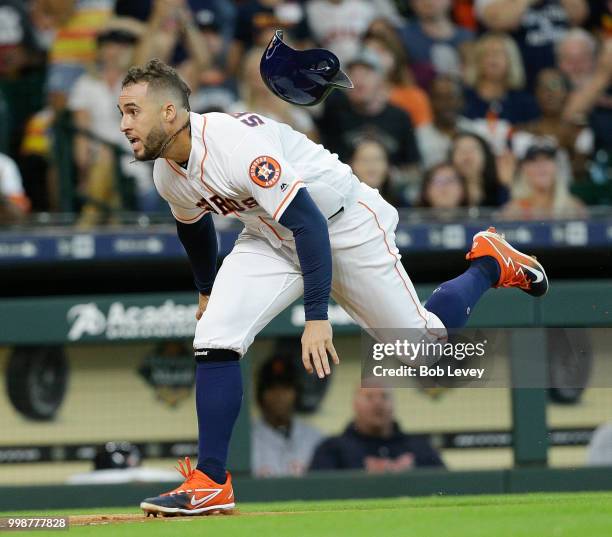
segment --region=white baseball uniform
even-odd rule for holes
[[[154,182],[160,194],[169,204],[175,218],[184,223],[194,223],[208,212],[242,220],[245,226],[232,251],[224,260],[216,278],[207,308],[196,328],[194,348],[217,348],[234,350],[242,356],[247,350],[257,333],[277,315],[303,294],[303,279],[292,233],[278,221],[300,188],[305,188],[328,221],[333,271],[331,295],[355,321],[376,338],[377,330],[393,328],[418,328],[438,333],[444,328],[440,319],[421,305],[412,283],[402,265],[395,241],[398,212],[374,190],[359,181],[349,166],[339,161],[337,156],[288,126],[257,114],[190,113],[192,146],[186,170],[166,159],[156,159],[154,167]]]

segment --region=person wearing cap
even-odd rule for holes
[[[260,367],[256,383],[256,396],[261,415],[254,423],[252,429],[252,471],[257,477],[290,476],[302,475],[309,466],[313,451],[321,440],[320,432],[295,417],[296,404],[300,391],[300,386],[295,365],[289,357],[277,356],[269,359]]]
[[[394,186],[402,187],[412,178],[417,178],[420,160],[413,124],[407,112],[389,103],[390,89],[387,81],[384,67],[378,54],[369,48],[365,48],[347,64],[347,74],[355,86],[349,93],[335,92],[330,95],[325,103],[323,112],[317,123],[325,146],[331,151],[337,153],[340,159],[345,161],[349,159],[357,143],[364,137],[376,137],[380,139],[388,153],[393,170],[391,175]]]
[[[141,0],[137,2],[133,0],[119,0],[115,6],[115,13],[131,20],[145,23],[146,28],[134,54],[134,63],[144,63],[154,57],[177,66],[181,65],[187,60],[191,60],[199,70],[207,69],[213,60],[195,15],[196,9],[186,0]]]
[[[301,2],[287,2],[283,0],[245,0],[236,3],[236,15],[235,30],[228,54],[227,71],[232,76],[239,75],[244,54],[253,47],[264,46],[269,42],[276,29],[281,29],[290,36],[290,38],[301,46],[311,45],[311,34],[306,15],[306,10]]]
[[[557,147],[551,142],[543,140],[534,143],[527,148],[520,162],[518,174],[512,189],[512,197],[510,202],[504,206],[503,213],[507,218],[528,219],[567,217],[583,217],[587,214],[584,204],[569,192],[566,182],[559,179],[556,157]]]
[[[362,469],[369,473],[398,473],[408,471],[416,467],[444,467],[444,463],[427,438],[421,435],[414,435],[403,432],[395,420],[394,404],[391,390],[377,387],[365,388],[358,387],[355,391],[353,402],[354,417],[343,433],[338,436],[328,438],[317,447],[310,467],[310,471]]]
[[[66,107],[72,112],[73,121],[76,127],[92,133],[95,137],[108,143],[122,145],[129,151],[129,145],[124,137],[118,131],[120,116],[116,107],[116,99],[120,92],[122,80],[133,60],[134,50],[144,30],[143,24],[133,19],[115,17],[97,35],[97,60],[95,70],[82,75],[71,90]],[[110,146],[83,135],[75,137],[74,148],[74,155],[78,171],[79,189],[88,201],[83,208],[81,216],[81,224],[88,225],[98,223],[102,216],[100,204],[114,207],[118,205],[118,197],[113,184],[114,170],[114,157]],[[121,161],[126,173],[136,179],[138,194],[154,193],[149,166],[140,163],[128,166],[131,159],[126,153],[125,163]],[[146,211],[147,207],[145,203],[141,208]]]

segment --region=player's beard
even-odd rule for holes
[[[140,156],[134,155],[137,161],[146,161],[153,160],[159,157],[163,146],[166,142],[168,136],[164,130],[160,121],[160,123],[156,126],[152,127],[144,142],[142,140],[143,152]]]

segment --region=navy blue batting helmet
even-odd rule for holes
[[[262,78],[269,89],[280,98],[290,103],[305,106],[315,105],[323,101],[334,88],[354,88],[350,78],[340,69],[340,62],[336,55],[325,49],[296,50],[284,43],[282,39],[283,34],[282,30],[277,30],[263,54],[260,64],[260,71]]]

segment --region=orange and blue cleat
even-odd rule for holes
[[[527,255],[515,249],[507,242],[502,234],[497,234],[495,227],[489,227],[486,231],[482,231],[474,235],[472,247],[465,259],[472,260],[487,256],[494,257],[500,266],[500,277],[495,287],[516,287],[533,296],[538,297],[545,295],[549,287],[548,279],[544,267],[532,256]]]
[[[190,460],[186,456],[184,465],[179,459],[177,470],[184,476],[185,480],[180,486],[170,492],[164,493],[159,496],[145,499],[140,503],[140,507],[147,516],[164,516],[230,514],[235,506],[231,476],[228,471],[225,484],[216,483],[200,470],[192,468]]]

